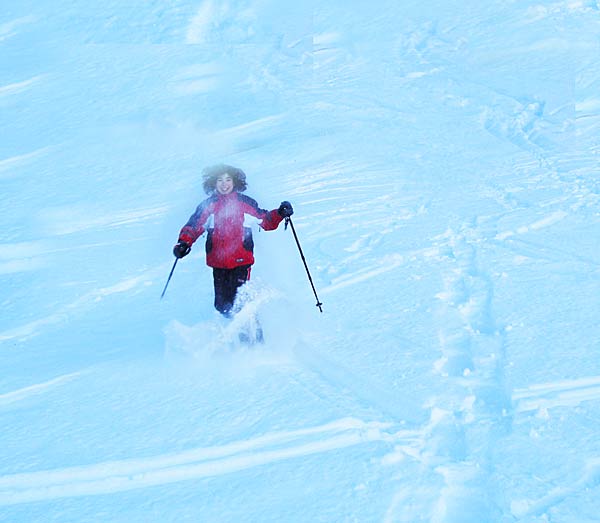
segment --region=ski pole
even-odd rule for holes
[[[174,271],[179,258],[176,258],[174,263],[167,280],[166,284],[160,298],[161,300],[165,294],[166,291]]]
[[[306,260],[304,255],[297,235],[294,226],[290,217],[285,217],[285,228],[287,228],[288,224],[290,225],[297,245],[303,262],[315,297],[317,301],[316,305],[319,309],[321,313],[323,312],[322,307],[322,303],[319,299],[314,285],[312,279]]]

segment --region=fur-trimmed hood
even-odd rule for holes
[[[203,189],[207,194],[211,194],[215,192],[217,179],[220,176],[224,174],[229,174],[233,180],[234,184],[234,190],[238,192],[243,192],[247,189],[246,174],[241,169],[225,164],[220,164],[208,167],[203,170]]]

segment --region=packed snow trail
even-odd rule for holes
[[[106,494],[231,473],[287,459],[299,458],[307,455],[324,453],[357,445],[367,445],[371,442],[384,441],[397,444],[415,437],[411,432],[389,433],[391,425],[350,419],[342,419],[318,427],[275,433],[216,447],[192,449],[176,455],[157,456],[152,458],[102,463],[88,466],[22,474],[0,476],[0,506],[60,498]]]

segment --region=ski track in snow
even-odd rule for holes
[[[431,520],[437,523],[473,523],[499,521],[510,514],[518,520],[547,515],[549,510],[566,499],[600,484],[600,458],[590,458],[579,480],[555,488],[538,500],[525,499],[512,501],[508,508],[492,494],[499,490],[495,487],[493,450],[498,439],[510,433],[512,416],[543,412],[551,408],[576,406],[586,401],[598,401],[600,397],[600,380],[597,376],[530,386],[509,393],[504,385],[503,370],[506,364],[502,334],[496,331],[491,307],[493,295],[492,281],[476,267],[476,243],[470,242],[468,236],[451,234],[449,240],[459,266],[448,274],[445,290],[437,295],[444,305],[442,309],[447,327],[452,324],[448,315],[460,316],[456,329],[446,328],[440,331],[442,358],[436,362],[435,371],[448,379],[451,393],[433,400],[430,427],[430,440],[426,442],[425,463],[444,478],[437,502],[431,513]],[[564,176],[558,168],[560,158],[543,130],[549,127],[543,114],[544,102],[524,103],[513,100],[507,102],[502,110],[483,107],[484,127],[492,134],[516,145],[533,158],[527,165],[514,166],[523,170],[545,171],[546,175],[538,181],[531,177],[529,183],[537,185],[543,179],[548,189],[561,192],[562,196],[536,203],[536,207],[547,213],[532,223],[499,232],[487,241],[506,242],[501,244],[520,253],[531,248],[531,244],[514,244],[515,238],[553,226],[582,209],[597,207],[598,196],[590,186],[590,178]],[[420,511],[432,502],[426,495],[412,495],[404,488],[394,496],[385,521],[414,521],[420,517]],[[501,190],[500,204],[511,212],[519,212],[530,204],[516,200],[505,190]],[[597,261],[583,258],[576,254],[560,252],[561,256],[589,265],[598,266]],[[406,517],[403,502],[410,498],[419,502],[419,509]],[[537,253],[555,259],[557,248],[545,246],[533,246]],[[473,452],[467,444],[481,438],[485,445]],[[477,433],[480,438],[468,438],[471,433]],[[570,161],[580,160],[580,155]]]
[[[219,65],[217,61],[211,61],[193,66],[189,66],[181,70],[171,81],[175,94],[184,96],[210,92],[218,88],[220,76],[224,73],[222,66]]]
[[[446,280],[446,291],[440,294],[442,322],[444,326],[439,332],[442,356],[435,364],[434,370],[448,382],[450,394],[433,399],[430,429],[435,441],[429,450],[435,458],[444,457],[441,464],[436,464],[436,471],[443,476],[444,482],[435,510],[438,522],[461,523],[495,520],[500,510],[495,499],[489,497],[495,493],[493,451],[497,438],[506,433],[510,423],[510,397],[505,389],[503,374],[505,363],[504,337],[496,330],[492,307],[493,287],[491,279],[477,267],[476,232],[467,227],[458,234],[449,232],[448,244],[456,261]],[[478,434],[478,439],[484,443],[480,448],[469,448],[470,434]],[[460,507],[469,507],[466,511]]]
[[[363,178],[360,185],[350,185],[346,182],[340,182],[340,178],[331,176],[331,173],[342,173],[348,176],[355,172],[373,172],[381,174],[376,167],[366,164],[353,165],[342,162],[333,162],[325,168],[303,174],[304,184],[289,192],[301,198],[305,193],[313,197],[321,193],[327,194],[327,199],[338,198],[332,195],[339,191],[346,194],[350,191],[354,192],[352,205],[344,204],[344,213],[332,212],[312,214],[314,218],[324,218],[332,226],[318,231],[306,231],[306,237],[317,242],[324,253],[331,252],[335,244],[340,246],[334,262],[327,268],[329,272],[328,285],[320,285],[319,294],[327,295],[380,276],[393,271],[404,264],[417,258],[428,258],[437,254],[436,246],[405,252],[394,252],[381,256],[380,251],[385,241],[396,248],[398,232],[411,220],[426,212],[423,202],[411,202],[403,209],[394,212],[392,220],[385,211],[371,218],[369,216],[373,209],[379,210],[390,204],[390,196],[387,192],[391,184],[365,184]],[[360,223],[359,227],[378,231],[364,233],[357,238],[354,233],[346,240],[350,243],[344,245],[345,233],[335,226],[340,219],[346,222],[353,219]],[[349,255],[341,258],[338,252],[345,252]],[[303,223],[301,218],[298,222],[301,229]]]
[[[573,408],[587,401],[600,401],[600,375],[591,377],[540,384],[514,390],[512,396],[515,414],[524,414],[547,415],[547,409],[562,407]],[[518,520],[527,520],[533,516],[543,516],[553,507],[567,499],[587,490],[594,488],[600,484],[600,458],[588,459],[579,479],[561,486],[555,487],[547,494],[538,500],[524,499],[512,500],[510,509],[513,515]]]
[[[325,354],[317,352],[308,345],[301,344],[295,352],[295,357],[313,377],[305,382],[299,377],[294,378],[296,382],[312,394],[317,396],[322,400],[334,403],[337,407],[349,402],[355,406],[357,405],[365,409],[374,410],[390,419],[401,421],[405,413],[399,405],[395,394],[363,378],[341,363],[330,360]]]
[[[600,483],[600,461],[591,459],[579,480],[570,485],[555,488],[540,500],[513,500],[510,509],[492,495],[499,490],[495,485],[495,469],[493,453],[499,438],[510,435],[513,416],[542,412],[551,408],[577,406],[583,402],[600,400],[600,380],[598,376],[533,385],[510,392],[506,388],[503,375],[506,362],[503,333],[496,327],[492,310],[493,286],[491,279],[477,267],[477,231],[466,226],[460,233],[450,231],[444,235],[447,244],[440,243],[434,251],[448,255],[449,265],[444,290],[436,295],[440,301],[440,323],[445,326],[439,332],[441,357],[434,365],[434,372],[447,382],[447,390],[443,396],[431,398],[431,417],[429,423],[421,429],[422,437],[416,452],[416,446],[400,448],[386,459],[391,462],[400,461],[406,466],[406,457],[413,459],[425,467],[412,487],[403,487],[396,492],[383,521],[415,521],[427,514],[437,523],[474,523],[499,521],[502,514],[512,513],[518,519],[541,514],[570,496]],[[431,493],[420,490],[418,485],[437,474],[442,478],[438,499],[431,499]],[[563,219],[560,211],[536,222],[528,229],[537,230]],[[468,447],[471,440],[480,442],[478,449]],[[413,510],[406,510],[409,500]]]
[[[440,485],[437,499],[431,499],[431,494],[420,493],[412,498],[417,501],[409,510],[403,502],[409,495],[406,488],[400,489],[394,497],[386,515],[386,521],[417,521],[426,514],[437,523],[476,523],[497,521],[497,514],[504,512],[490,493],[495,493],[493,451],[498,438],[510,428],[510,397],[505,388],[503,376],[504,360],[504,342],[501,334],[496,330],[492,309],[493,288],[490,279],[478,269],[475,232],[466,226],[459,234],[449,230],[441,239],[440,251],[448,254],[449,267],[445,281],[445,289],[437,295],[440,302],[439,319],[442,326],[439,332],[441,358],[435,362],[433,370],[446,384],[444,395],[430,399],[430,420],[424,428],[423,446],[412,458],[421,464],[420,481],[427,477],[438,476]],[[484,441],[478,448],[470,448],[469,441]]]
[[[152,220],[158,220],[167,213],[169,207],[163,205],[154,207],[134,208],[108,213],[102,210],[92,209],[84,207],[74,207],[66,206],[40,210],[39,217],[43,224],[43,230],[51,235],[65,235],[90,230],[100,231],[138,224]]]
[[[209,35],[212,21],[215,15],[215,8],[212,0],[204,0],[189,23],[186,33],[185,44],[200,44],[205,42]]]
[[[448,395],[431,399],[431,421],[415,434],[412,444],[397,447],[393,453],[383,459],[384,463],[402,462],[406,467],[406,458],[413,459],[421,465],[421,478],[396,491],[383,521],[389,522],[421,520],[426,513],[437,523],[475,523],[499,521],[504,513],[519,517],[542,513],[571,494],[594,485],[597,480],[597,467],[590,465],[578,483],[556,489],[538,501],[529,500],[514,502],[510,508],[493,492],[499,492],[494,453],[498,440],[510,434],[513,417],[556,407],[575,406],[584,401],[597,401],[600,397],[600,380],[596,377],[538,385],[510,392],[503,381],[506,362],[504,333],[495,324],[492,305],[494,291],[492,280],[477,264],[477,249],[480,244],[499,244],[513,250],[515,237],[549,228],[567,218],[582,205],[591,205],[596,195],[579,191],[576,184],[556,178],[551,182],[565,190],[562,195],[539,203],[539,218],[525,225],[484,236],[480,230],[467,225],[458,233],[450,231],[426,248],[407,253],[389,255],[377,261],[369,259],[369,252],[378,246],[388,231],[379,227],[380,232],[361,236],[344,249],[350,256],[337,262],[344,270],[319,292],[326,295],[386,273],[417,257],[442,259],[446,278],[446,288],[438,294],[442,328],[439,332],[442,357],[434,364],[434,372],[448,382]],[[401,419],[402,413],[393,411],[394,400],[381,390],[369,389],[345,369],[305,350],[300,360],[317,375],[315,395],[330,399],[336,391],[343,390],[363,407],[369,406],[394,419]],[[430,490],[418,488],[436,476],[440,485],[437,498],[432,499]],[[498,232],[498,220],[523,207],[517,201],[505,212],[493,217]],[[524,140],[523,145],[535,150],[536,164],[545,159],[544,150]],[[312,180],[318,190],[331,188],[327,180],[321,181],[317,176]],[[361,262],[361,270],[351,270],[358,258]],[[482,442],[478,448],[470,448],[469,442]],[[356,205],[346,212],[361,214]],[[510,204],[505,189],[500,198]],[[327,238],[334,238],[334,230],[325,232]],[[584,263],[596,265],[593,261],[580,259]],[[555,248],[542,247],[551,254]]]
[[[567,217],[569,215],[564,211],[558,210],[539,220],[528,226],[521,226],[515,231],[505,231],[496,235],[496,239],[500,240],[504,240],[516,234],[524,234],[531,231],[535,231],[552,225]]]
[[[569,485],[554,488],[544,497],[536,501],[524,500],[514,501],[511,505],[511,509],[514,516],[520,520],[526,518],[533,516],[541,516],[546,514],[550,508],[560,503],[570,497],[574,496],[583,491],[600,485],[600,458],[592,458],[587,461],[585,468],[579,480],[575,481]]]
[[[37,20],[32,16],[28,16],[24,17],[18,18],[6,23],[0,24],[0,42],[8,39],[18,34],[17,29],[22,26],[35,22]]]
[[[0,160],[0,179],[5,179],[12,175],[11,170],[17,167],[25,165],[51,150],[51,147],[44,147],[28,153],[7,158]]]
[[[354,273],[345,274],[330,285],[322,289],[321,294],[326,295],[345,287],[351,286],[356,284],[379,276],[388,272],[392,271],[404,263],[405,257],[399,254],[395,255],[387,256],[374,266],[367,266]]]
[[[85,372],[81,371],[64,375],[42,383],[35,384],[13,391],[1,394],[0,395],[0,407],[6,406],[47,392],[52,389],[58,386],[73,380],[81,376]]]
[[[0,97],[13,95],[21,93],[27,90],[40,81],[44,77],[40,75],[26,80],[5,85],[0,87]]]
[[[20,326],[16,327],[0,332],[0,343],[12,340],[17,340],[22,342],[34,336],[39,335],[44,328],[57,325],[65,322],[73,315],[80,315],[108,296],[120,293],[130,292],[137,288],[152,284],[153,280],[166,270],[167,264],[160,267],[147,271],[139,276],[126,278],[118,282],[111,286],[98,289],[89,292],[72,302],[61,307],[55,312],[47,316],[35,320]]]
[[[582,378],[574,380],[568,380],[545,384],[534,385],[513,391],[512,399],[515,405],[514,410],[519,413],[525,413],[549,408],[577,406],[585,401],[595,401],[600,400],[600,376]]]
[[[106,494],[195,479],[213,477],[283,460],[323,453],[339,449],[376,442],[401,443],[414,437],[409,431],[389,433],[384,429],[391,429],[390,423],[366,422],[352,418],[344,418],[317,427],[272,433],[219,446],[192,449],[178,454],[162,455],[145,459],[135,459],[102,463],[94,465],[38,472],[0,476],[0,505],[9,505],[60,498]]]

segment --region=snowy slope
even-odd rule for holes
[[[17,1],[0,9],[0,271],[2,315],[0,321],[0,522],[289,522],[584,523],[597,521],[600,508],[600,324],[598,316],[600,289],[600,10],[596,1],[449,2],[340,2],[294,5],[258,0],[51,2]],[[202,198],[200,169],[218,161],[240,166],[249,176],[249,194],[270,209],[286,198],[295,205],[294,222],[325,311],[320,315],[290,230],[257,233],[252,289],[267,341],[262,348],[233,347],[222,340],[231,330],[212,308],[212,280],[199,244],[177,267],[164,300],[158,300],[173,262],[171,249],[180,228]]]

